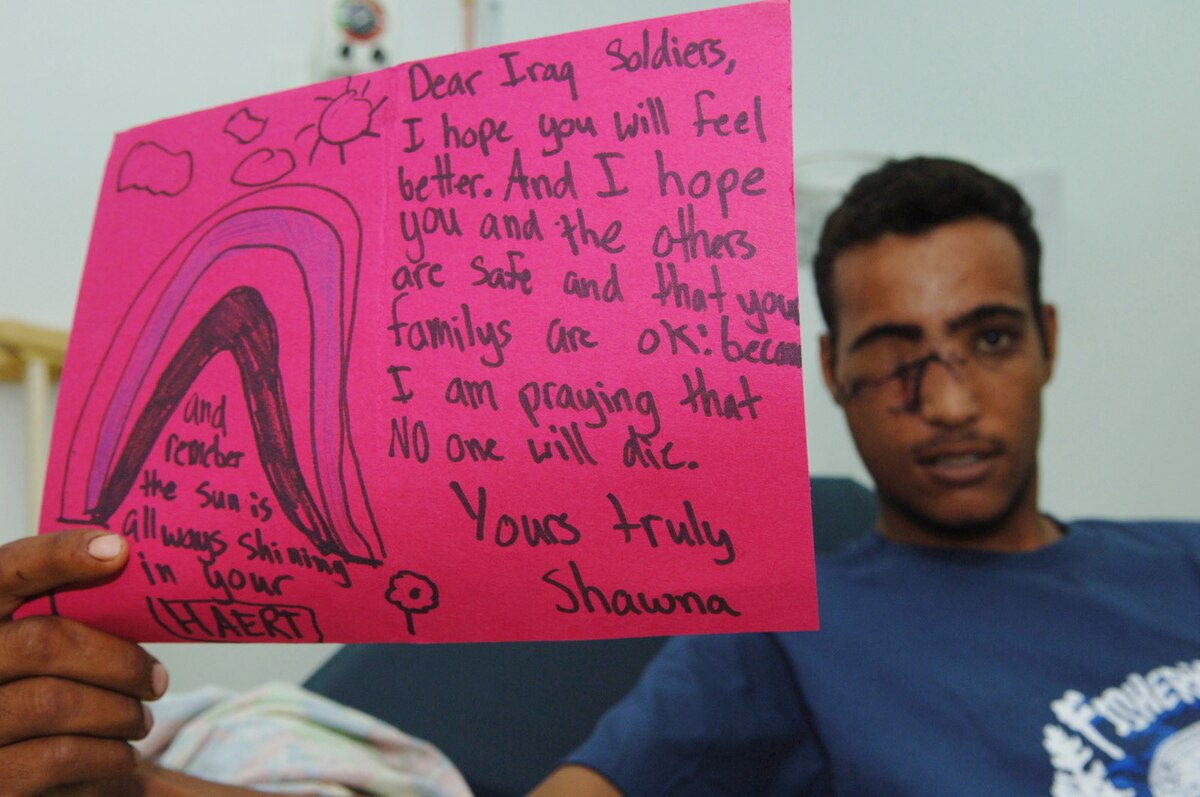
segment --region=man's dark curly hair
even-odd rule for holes
[[[1014,186],[965,162],[933,157],[917,157],[901,160],[891,160],[856,181],[837,208],[826,219],[812,265],[820,307],[831,337],[836,339],[837,307],[832,288],[833,264],[848,248],[873,242],[887,234],[919,235],[943,224],[971,218],[986,218],[1009,228],[1024,255],[1025,279],[1037,329],[1044,352],[1048,347],[1042,322],[1040,280],[1041,243],[1032,223],[1033,211]]]

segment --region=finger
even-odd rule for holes
[[[190,776],[177,771],[163,769],[143,762],[138,770],[140,792],[132,792],[140,797],[194,797],[199,794],[205,797],[253,797],[260,796],[261,792],[254,789],[224,785]]]
[[[121,740],[141,739],[147,734],[153,721],[149,711],[139,700],[104,689],[58,678],[36,677],[16,681],[0,687],[0,746],[46,737],[78,735]]]
[[[130,776],[135,771],[136,757],[132,748],[124,742],[80,736],[58,736],[32,740],[0,749],[0,794],[16,797],[30,797],[41,794],[52,788],[68,784]]]
[[[145,797],[146,791],[141,779],[136,776],[125,776],[55,787],[38,795],[38,797]]]
[[[53,676],[90,684],[144,700],[156,699],[166,691],[168,679],[165,668],[139,646],[65,617],[35,616],[0,625],[0,684],[32,676]]]
[[[0,547],[0,619],[9,618],[24,599],[67,584],[90,581],[114,574],[124,566],[129,552],[124,540],[118,535],[96,530],[72,530],[20,539]]]

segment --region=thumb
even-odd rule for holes
[[[97,580],[112,575],[121,570],[128,558],[128,546],[118,534],[90,529],[65,531],[20,539],[0,547],[0,621],[8,620],[25,599],[65,585]]]

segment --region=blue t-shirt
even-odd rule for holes
[[[688,795],[819,795],[900,797],[1052,795],[1061,797],[1170,797],[1200,794],[1200,524],[1084,521],[1070,524],[1063,540],[1022,555],[897,546],[873,534],[846,551],[818,562],[822,628],[814,633],[684,637],[669,642],[631,694],[604,717],[588,742],[567,760],[597,769],[630,797]]]

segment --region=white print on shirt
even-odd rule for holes
[[[1200,659],[1129,675],[1123,683],[1090,697],[1076,690],[1068,690],[1050,706],[1058,722],[1045,725],[1042,742],[1056,771],[1050,793],[1054,797],[1200,797],[1200,721],[1187,722],[1183,715],[1200,706]]]

